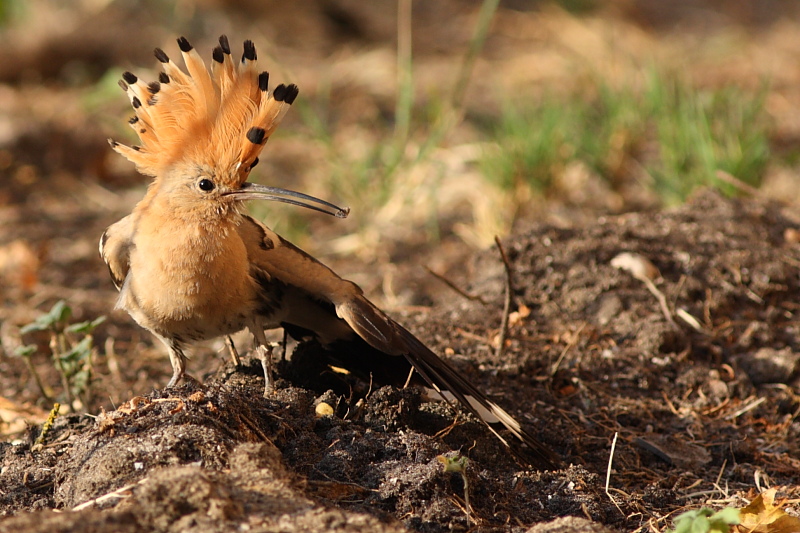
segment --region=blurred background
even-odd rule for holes
[[[165,357],[125,314],[110,314],[116,295],[97,253],[97,240],[105,227],[129,213],[148,185],[131,164],[108,149],[107,138],[134,141],[126,122],[132,111],[116,83],[127,69],[148,81],[158,78],[155,46],[178,58],[177,37],[185,36],[208,60],[220,34],[227,34],[236,49],[246,38],[256,42],[261,67],[270,71],[272,83],[291,82],[300,86],[300,97],[266,149],[254,180],[299,190],[353,208],[349,219],[342,221],[281,205],[253,205],[254,215],[365,287],[366,292],[388,308],[432,304],[439,283],[423,266],[456,280],[465,267],[465,258],[502,236],[538,220],[564,226],[593,220],[602,215],[678,205],[699,186],[714,186],[732,195],[756,195],[796,204],[800,121],[800,3],[781,0],[573,0],[551,1],[515,0],[299,0],[294,2],[201,0],[0,0],[0,278],[3,396],[39,397],[18,351],[37,339],[20,339],[19,325],[30,324],[60,298],[69,302],[73,323],[110,315],[94,339],[112,381],[127,378],[111,399],[155,383],[154,375],[169,375]],[[153,366],[127,370],[114,359],[135,349],[154,351]],[[46,351],[47,336],[37,342]]]

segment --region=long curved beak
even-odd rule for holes
[[[315,197],[298,192],[290,190],[262,185],[249,182],[245,182],[240,189],[224,193],[225,196],[234,196],[238,200],[273,200],[307,208],[334,216],[338,218],[346,218],[350,211],[349,207],[342,208],[333,204]]]

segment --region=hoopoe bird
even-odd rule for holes
[[[233,61],[228,39],[223,35],[213,50],[210,72],[197,52],[183,36],[177,40],[187,71],[176,65],[161,48],[154,52],[163,69],[156,81],[148,84],[126,71],[120,84],[127,94],[135,113],[129,121],[141,143],[130,147],[109,139],[112,148],[135,164],[139,172],[154,178],[145,195],[130,214],[108,228],[101,237],[100,252],[120,293],[117,304],[166,345],[173,371],[168,387],[178,384],[186,370],[185,346],[191,342],[225,336],[247,328],[253,335],[265,372],[265,395],[273,389],[272,352],[264,331],[278,327],[298,338],[311,335],[324,346],[361,343],[360,352],[368,354],[367,363],[377,370],[405,365],[406,376],[412,369],[446,401],[454,399],[483,422],[505,446],[512,448],[497,428],[504,427],[522,443],[528,462],[550,469],[558,463],[556,455],[524,430],[518,422],[409,332],[370,302],[356,284],[345,279],[244,212],[244,201],[261,199],[285,202],[344,217],[349,211],[302,193],[247,182],[265,144],[299,94],[297,86],[280,84],[269,90],[269,73],[258,71],[255,45],[245,40],[241,61]]]

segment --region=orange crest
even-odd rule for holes
[[[245,182],[267,140],[277,127],[298,94],[297,85],[279,85],[271,92],[268,88],[269,72],[258,72],[256,50],[251,40],[245,41],[242,59],[237,65],[233,62],[227,37],[222,35],[212,55],[213,60],[210,72],[198,53],[184,37],[179,38],[178,42],[188,73],[183,71],[160,49],[155,49],[155,55],[165,68],[158,80],[147,85],[130,72],[125,72],[120,84],[128,95],[136,114],[128,121],[140,138],[140,146],[127,146],[109,140],[113,149],[133,162],[141,173],[159,178],[164,176],[175,166],[189,164],[212,169],[221,184],[235,188]]]

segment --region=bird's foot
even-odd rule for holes
[[[167,388],[171,388],[177,385],[184,376],[186,368],[186,358],[182,351],[180,344],[173,339],[169,339],[159,336],[163,342],[167,345],[169,353],[170,362],[173,369],[173,374],[167,385]]]
[[[176,386],[184,377],[184,373],[183,369],[175,369],[172,376],[170,380],[166,386],[166,388],[172,388]]]
[[[203,384],[198,380],[189,374],[184,373],[176,379],[174,375],[165,388],[170,388],[177,387],[179,384],[184,385],[190,385],[193,387],[203,387]]]

